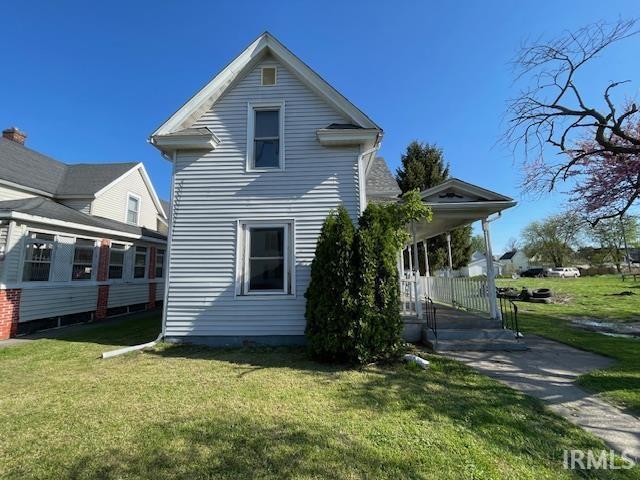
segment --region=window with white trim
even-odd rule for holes
[[[139,216],[141,199],[137,195],[129,194],[128,197],[127,202],[126,223],[134,225],[138,225],[139,221]]]
[[[263,67],[261,70],[261,86],[272,86],[276,85],[277,79],[277,69],[274,65],[269,67]]]
[[[124,263],[126,248],[125,244],[116,243],[112,243],[110,247],[109,256],[109,266],[108,279],[123,279]]]
[[[81,280],[89,280],[92,278],[94,255],[95,241],[90,239],[76,238],[74,249],[74,254],[71,279],[74,281]]]
[[[239,250],[240,256],[238,293],[242,295],[263,294],[292,294],[291,272],[293,264],[291,240],[292,230],[292,225],[287,223],[247,222],[240,224],[241,230]]]
[[[248,121],[247,167],[249,171],[259,171],[280,170],[284,168],[283,156],[284,102],[256,102],[249,104]]]
[[[165,250],[163,249],[157,249],[156,253],[155,276],[157,278],[162,278],[163,276],[164,268],[165,254]]]
[[[26,239],[22,279],[27,282],[34,281],[49,281],[53,253],[55,246],[55,236],[51,234],[29,232]]]
[[[134,271],[134,279],[146,278],[147,260],[147,247],[139,246],[135,246]]]

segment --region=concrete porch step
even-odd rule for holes
[[[528,348],[525,342],[521,339],[517,339],[513,331],[501,329],[447,329],[437,330],[437,339],[431,330],[425,329],[423,332],[423,341],[435,351],[506,351],[527,350]]]

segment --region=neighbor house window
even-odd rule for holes
[[[24,263],[23,268],[23,281],[48,281],[50,274],[52,257],[55,243],[55,239],[54,235],[41,233],[29,232],[26,239]]]
[[[147,256],[147,247],[135,246],[134,273],[134,278],[146,278]]]
[[[163,249],[158,249],[156,253],[155,276],[157,278],[162,278],[163,276],[165,256],[165,250]]]
[[[124,244],[112,243],[110,247],[109,268],[109,274],[108,272],[109,279],[123,279],[124,261],[126,248]]]
[[[241,256],[242,260],[240,294],[292,294],[290,274],[292,259],[290,244],[291,227],[290,223],[280,224],[270,224],[258,222],[242,224]]]
[[[141,198],[133,194],[129,194],[127,202],[126,223],[134,225],[138,225],[139,221],[139,215]]]
[[[88,280],[92,278],[94,250],[95,244],[93,240],[77,238],[75,242],[73,263],[72,272],[72,280]]]
[[[263,67],[261,73],[262,73],[261,77],[261,82],[262,86],[272,86],[276,84],[277,75],[277,71],[276,67]]]
[[[256,103],[250,105],[249,111],[248,134],[248,169],[261,171],[268,170],[279,170],[283,168],[283,146],[282,137],[284,108],[283,103],[267,104]]]

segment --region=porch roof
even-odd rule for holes
[[[416,236],[419,240],[431,238],[461,226],[467,225],[512,207],[518,203],[511,198],[455,178],[451,178],[441,184],[421,192],[421,196],[423,203],[432,209],[432,222],[420,222],[416,224]]]

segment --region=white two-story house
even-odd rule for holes
[[[98,319],[125,312],[153,307],[162,300],[164,293],[164,260],[166,248],[167,216],[142,163],[81,164],[67,165],[25,146],[26,134],[14,128],[4,130],[0,142],[0,339],[38,330]]]
[[[376,156],[382,136],[381,128],[273,37],[265,32],[178,110],[151,135],[150,140],[173,165],[172,186],[172,223],[169,230],[169,251],[162,335],[167,341],[237,346],[247,341],[263,344],[293,344],[305,342],[305,297],[318,236],[327,214],[343,204],[355,222],[369,202],[397,201],[400,191],[384,160]],[[419,281],[417,251],[420,240],[426,249],[426,239],[482,219],[487,248],[490,253],[489,216],[516,205],[510,198],[456,179],[452,179],[421,193],[424,202],[434,211],[434,221],[411,226],[415,259],[411,268],[411,288],[402,288],[412,297],[405,303],[418,319],[418,333],[404,336],[419,337],[424,318],[421,301],[432,293],[427,282]],[[489,267],[488,312],[496,322],[500,318],[493,285],[494,271]]]

